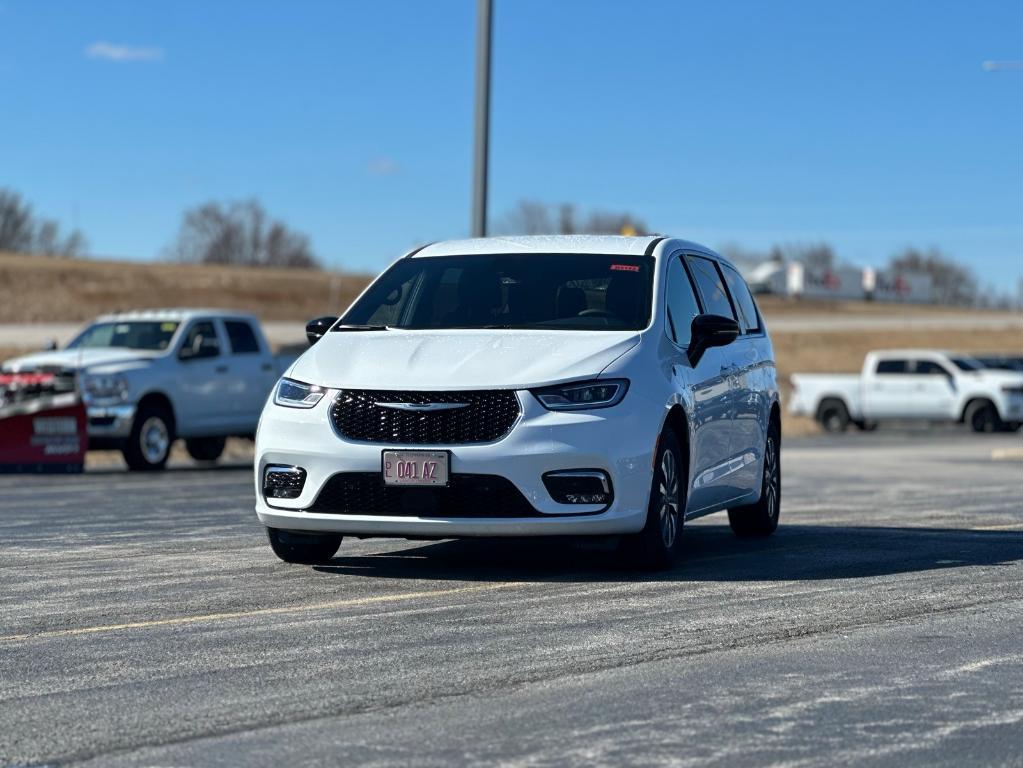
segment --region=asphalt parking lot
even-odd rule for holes
[[[769,541],[733,539],[722,515],[686,526],[684,561],[669,574],[630,574],[605,551],[557,542],[464,542],[346,541],[330,567],[288,566],[274,559],[252,512],[251,470],[243,466],[210,470],[179,467],[153,477],[107,470],[66,477],[0,476],[0,764],[127,766],[494,764],[523,765],[665,764],[722,766],[783,764],[1023,765],[1023,464],[1020,435],[977,437],[957,433],[881,433],[790,441],[786,450],[782,527]]]

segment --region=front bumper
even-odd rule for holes
[[[97,439],[120,439],[127,438],[130,434],[136,410],[135,404],[119,404],[110,406],[88,405],[87,410],[87,429],[90,440]]]
[[[256,512],[261,523],[271,527],[294,530],[329,531],[355,535],[439,537],[626,534],[639,531],[645,523],[660,412],[632,391],[623,403],[612,408],[570,412],[548,412],[528,393],[518,392],[522,416],[507,436],[493,443],[465,445],[407,445],[355,442],[339,437],[329,422],[330,396],[309,410],[284,408],[271,403],[265,408],[256,441]],[[327,479],[339,472],[380,472],[382,450],[398,448],[449,450],[451,474],[500,475],[513,483],[539,514],[527,518],[443,517],[443,512],[428,517],[308,513]],[[615,496],[610,506],[561,504],[552,499],[541,479],[545,472],[579,469],[604,469],[610,476]],[[267,464],[300,466],[308,473],[302,493],[296,499],[273,499],[271,507],[264,499],[260,482]],[[479,500],[485,510],[486,498]]]

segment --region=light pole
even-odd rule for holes
[[[492,14],[492,0],[477,0],[476,80],[475,87],[475,121],[473,187],[471,217],[471,233],[473,237],[485,237],[487,233],[487,202],[490,89]]]

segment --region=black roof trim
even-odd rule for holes
[[[651,256],[656,246],[660,243],[668,238],[665,236],[660,236],[654,238],[648,245],[645,251],[644,256]]]
[[[426,248],[432,245],[436,244],[436,241],[426,243],[410,251],[404,258],[407,259],[411,258]]]

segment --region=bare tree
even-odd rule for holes
[[[973,305],[978,299],[978,288],[976,279],[969,269],[959,264],[936,248],[931,248],[925,252],[911,247],[892,257],[888,268],[902,273],[928,275],[932,278],[934,300],[938,303],[952,305]]]
[[[73,257],[81,254],[87,246],[84,238],[78,230],[74,230],[66,238],[61,236],[59,226],[56,221],[49,219],[38,219],[34,216],[31,206],[22,199],[20,195],[11,190],[0,188],[0,251],[8,251]]]
[[[530,235],[547,234],[620,234],[625,233],[646,234],[648,229],[645,223],[630,213],[621,213],[594,211],[585,217],[580,217],[574,205],[567,203],[551,206],[540,202],[527,200],[519,203],[512,212],[505,216],[498,225],[497,229],[506,234]]]
[[[289,229],[279,220],[270,220],[261,204],[255,200],[225,204],[211,202],[186,211],[176,240],[167,253],[172,259],[184,262],[215,264],[312,268],[320,268],[320,263],[313,253],[307,236]]]

